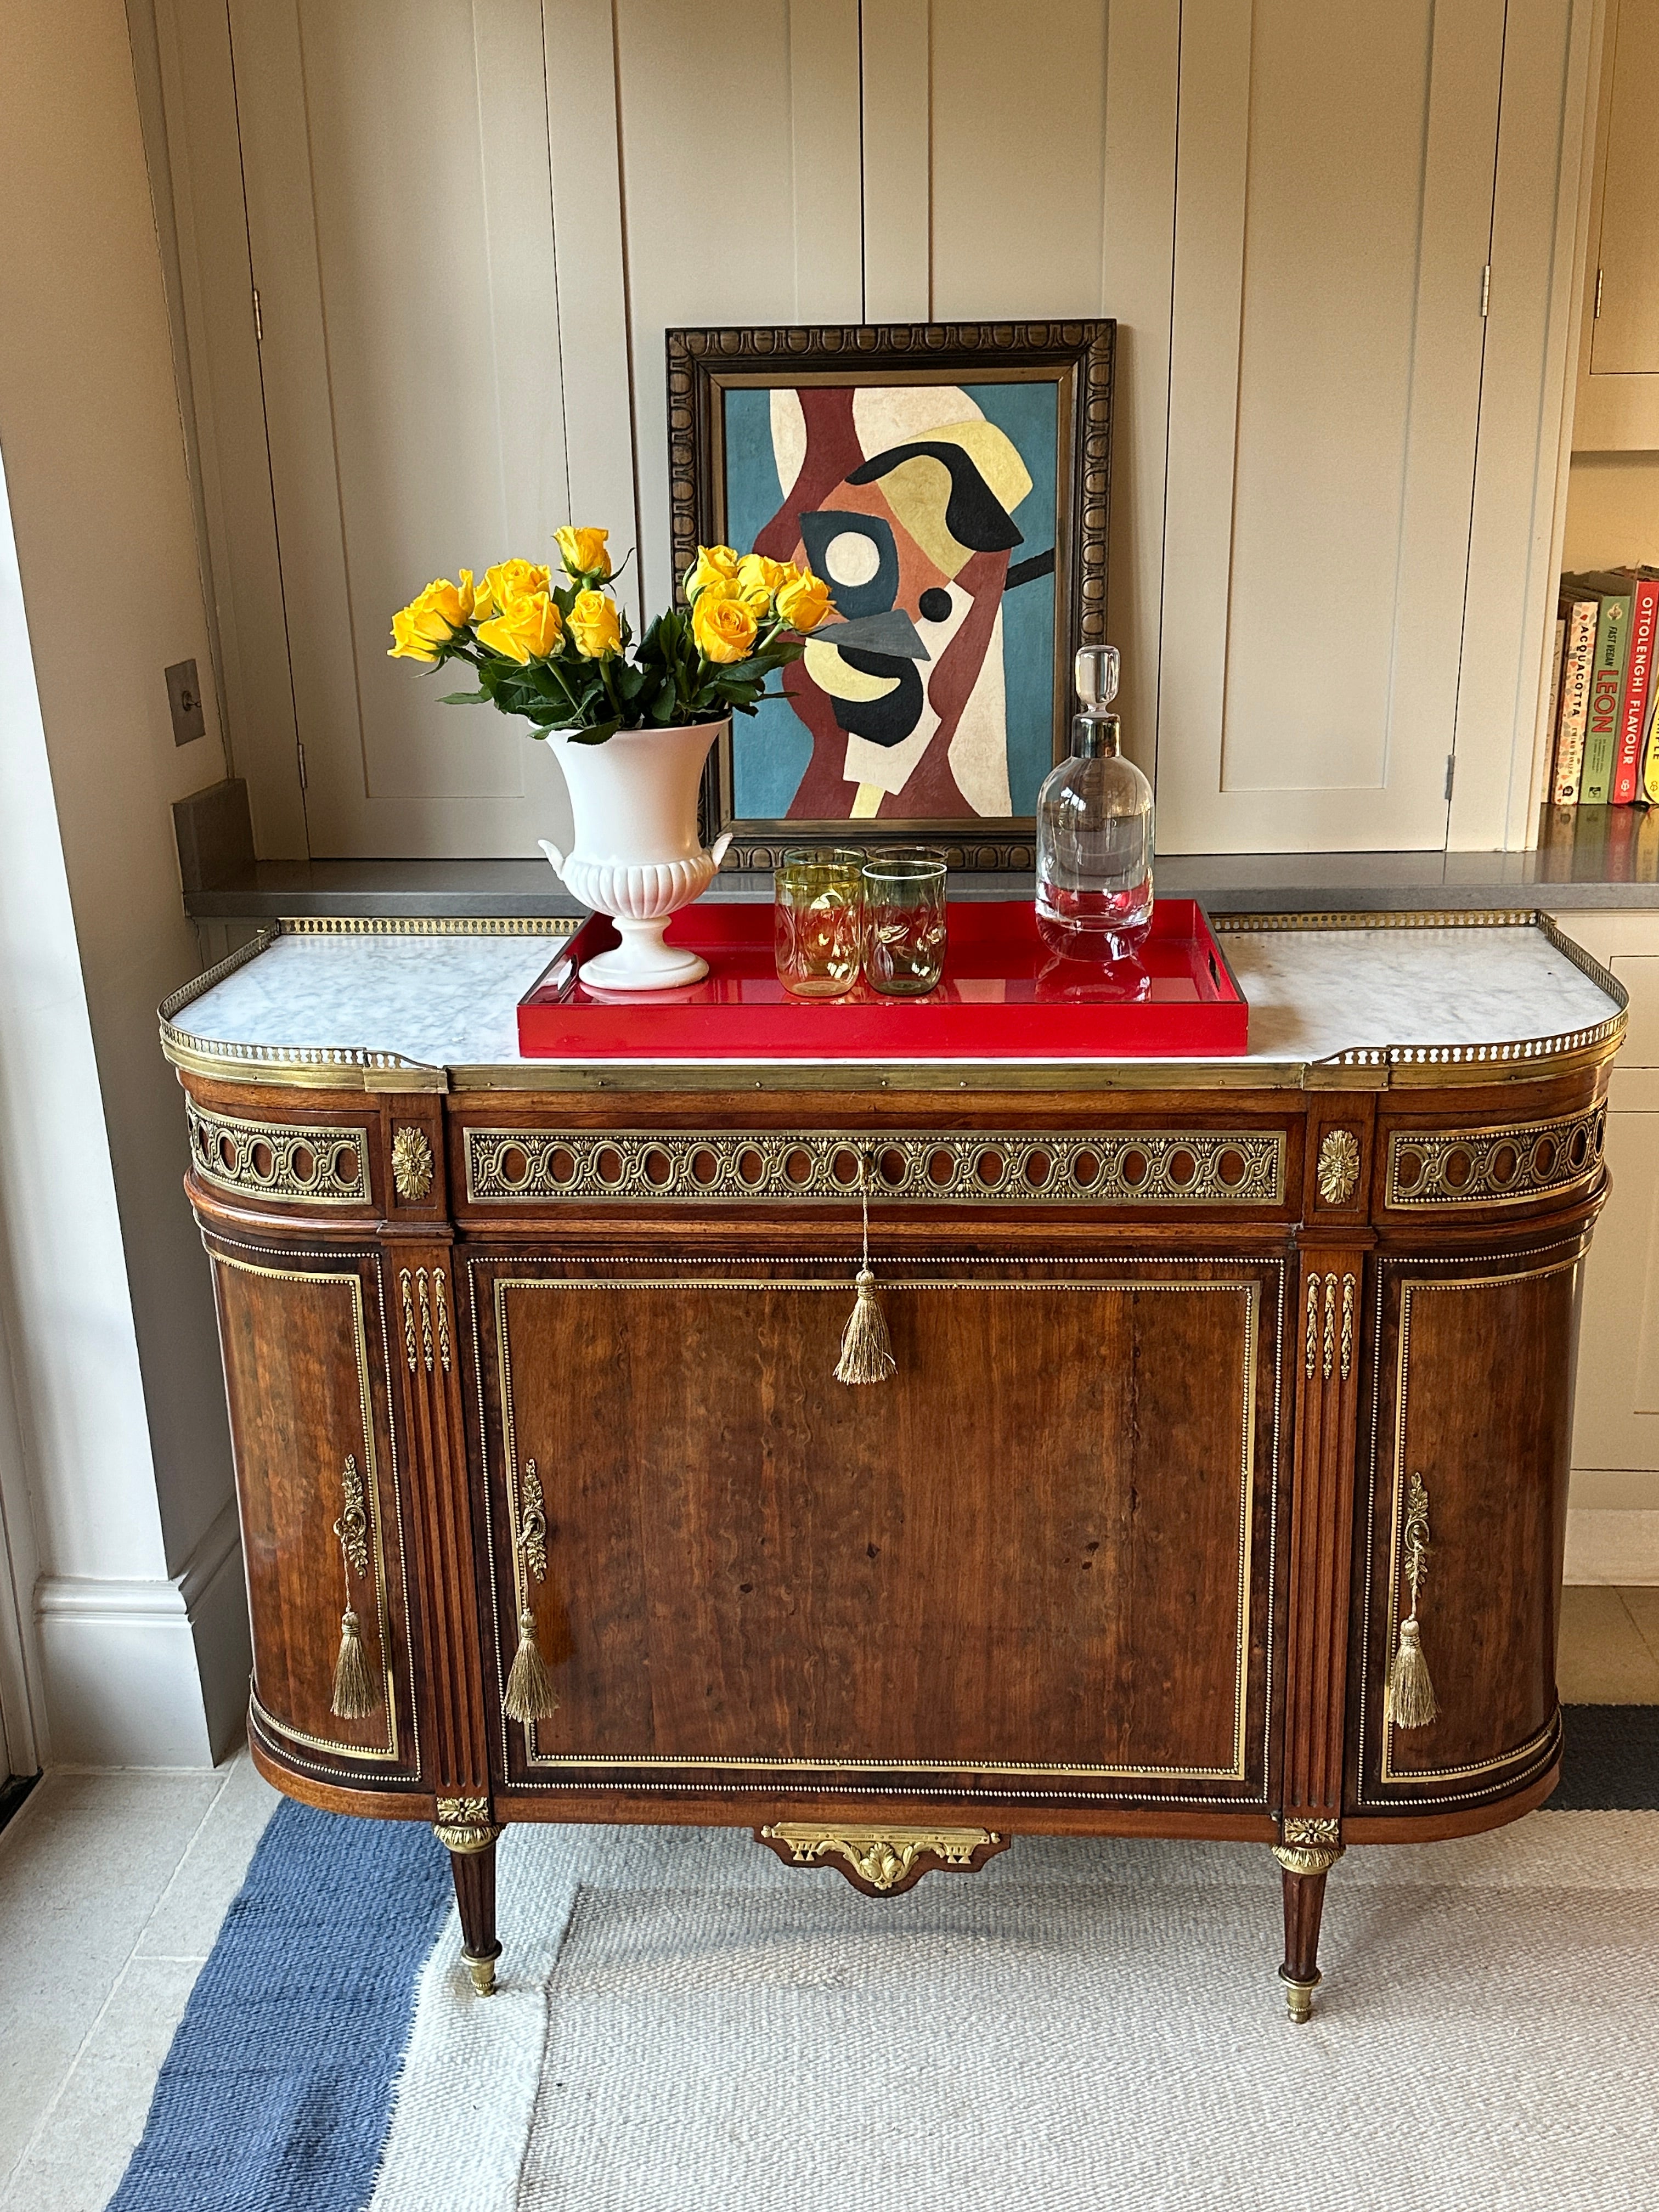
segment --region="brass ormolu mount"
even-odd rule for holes
[[[864,1894],[879,1899],[901,1894],[932,1871],[975,1872],[1009,1845],[1009,1837],[981,1828],[933,1828],[785,1821],[756,1829],[755,1835],[787,1865],[811,1868],[830,1865]]]

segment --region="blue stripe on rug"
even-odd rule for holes
[[[410,2027],[418,1974],[452,1899],[449,1860],[424,1823],[352,1819],[284,1801],[273,1815],[191,1996],[158,2081],[144,2133],[108,2212],[356,2212],[368,2201],[387,2128],[394,2082]]]

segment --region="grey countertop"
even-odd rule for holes
[[[1159,855],[1155,876],[1160,894],[1199,898],[1213,912],[1257,913],[1537,906],[1565,910],[1659,907],[1659,809],[1586,807],[1547,816],[1544,841],[1534,850],[1508,853],[1381,852],[1231,855]],[[186,910],[198,921],[258,922],[279,916],[544,917],[582,912],[540,859],[471,860],[344,860],[255,863],[218,887],[188,891]],[[1030,876],[963,875],[952,880],[953,896],[1023,897],[1030,895]],[[727,875],[706,895],[714,898],[769,899],[770,877]]]

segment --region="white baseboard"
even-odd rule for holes
[[[228,1502],[196,1547],[182,1573],[169,1578],[40,1577],[33,1604],[44,1679],[52,1763],[90,1765],[210,1767],[234,1742],[246,1708],[250,1661],[248,1623],[240,1538],[234,1501]]]
[[[1659,1509],[1570,1508],[1567,1517],[1565,1579],[1568,1584],[1659,1586]]]

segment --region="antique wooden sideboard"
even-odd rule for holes
[[[430,1821],[452,1854],[466,1960],[481,1992],[494,1985],[495,1838],[514,1820],[688,1822],[746,1826],[790,1866],[836,1869],[870,1896],[892,1896],[932,1869],[973,1870],[1023,1832],[1258,1839],[1281,1864],[1290,2014],[1308,2016],[1326,1874],[1346,1845],[1466,1835],[1537,1806],[1558,1778],[1562,1730],[1554,1680],[1580,1266],[1603,1196],[1605,1089],[1625,1020],[1621,987],[1536,915],[1245,919],[1218,925],[1253,1008],[1247,1058],[1199,1063],[547,1063],[517,1057],[513,1006],[553,952],[544,924],[284,924],[167,1003],[162,1038],[186,1094],[193,1203],[216,1281],[256,1655],[249,1730],[259,1769],[290,1796],[346,1812]],[[897,1370],[878,1388],[836,1381],[868,1182],[871,1251]]]

